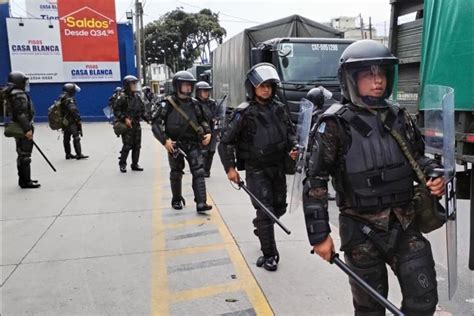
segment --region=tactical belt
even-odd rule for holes
[[[199,126],[182,110],[174,101],[171,96],[170,96],[166,98],[177,112],[182,116],[185,120],[193,129],[200,137],[202,137],[204,133],[203,128]]]
[[[402,167],[390,169],[378,172],[374,176],[362,177],[356,175],[358,174],[351,174],[351,183],[356,187],[364,188],[377,186],[382,185],[387,182],[391,182],[403,179],[412,175],[412,170],[408,168]]]
[[[401,224],[399,222],[395,221],[390,229],[385,233],[374,229],[363,221],[357,217],[348,215],[343,215],[352,219],[357,225],[361,231],[374,245],[381,253],[386,259],[390,259],[394,254],[400,235],[400,233],[402,230]],[[385,242],[384,237],[379,235],[386,234],[390,234],[387,242]]]

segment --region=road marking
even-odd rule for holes
[[[163,186],[157,186],[154,193],[153,230],[153,249],[157,250],[152,255],[151,315],[169,315],[171,305],[175,303],[207,297],[214,296],[221,293],[244,291],[257,315],[273,315],[272,309],[250,270],[236,242],[231,234],[211,196],[207,196],[213,207],[213,211],[209,213],[209,217],[200,217],[174,223],[163,223],[163,215],[162,198],[161,191]],[[178,256],[209,252],[222,249],[226,250],[237,277],[235,281],[222,284],[213,284],[203,287],[184,290],[177,292],[171,292],[168,287],[168,274],[174,271],[167,266],[167,258]],[[166,248],[166,231],[201,225],[213,225],[217,229],[201,232],[174,236],[179,238],[183,237],[190,238],[213,233],[219,234],[222,238],[222,242],[210,245],[168,250]],[[161,184],[160,165],[158,161],[156,177],[157,182]]]
[[[234,265],[238,278],[242,284],[247,296],[257,315],[273,315],[273,312],[268,302],[245,260],[235,240],[231,234],[229,229],[225,223],[212,197],[208,193],[208,201],[210,200],[214,210],[212,220],[218,228],[225,244],[230,257]]]
[[[161,194],[162,186],[157,185],[154,190],[154,200],[153,204],[157,207],[152,216],[152,249],[159,249],[165,251],[157,251],[152,253],[151,294],[151,315],[162,315],[164,316],[169,314],[169,296],[167,272],[166,257],[166,242],[163,227],[161,201]],[[156,165],[157,171],[155,176],[156,178],[156,182],[161,183],[160,159],[156,159]]]
[[[206,287],[195,288],[178,292],[172,293],[170,295],[170,304],[175,303],[183,301],[193,300],[201,298],[213,296],[221,293],[232,292],[236,292],[242,290],[243,286],[242,282],[234,281],[236,282],[215,285],[211,285]],[[209,314],[212,314],[210,310]]]

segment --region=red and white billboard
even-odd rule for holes
[[[72,81],[113,81],[120,80],[120,70],[118,44],[117,29],[115,18],[115,0],[76,0],[72,1],[68,0],[58,0],[58,10],[64,72],[65,78]]]
[[[35,4],[39,10],[55,10],[57,5],[58,19],[53,19],[54,14],[43,19],[7,19],[8,37],[12,69],[23,71],[30,76],[31,82],[100,81],[121,81],[117,29],[115,18],[115,0],[27,0],[30,6]]]

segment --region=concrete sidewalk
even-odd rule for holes
[[[352,315],[352,306],[347,277],[335,267],[309,254],[309,248],[301,212],[284,216],[283,221],[293,231],[289,237],[276,227],[281,260],[278,271],[272,274],[254,265],[259,254],[259,244],[252,232],[251,220],[255,216],[248,197],[243,191],[235,191],[227,180],[216,154],[211,178],[207,180],[209,200],[215,208],[207,215],[198,215],[195,211],[189,170],[183,178],[183,192],[188,205],[181,212],[170,208],[169,168],[165,151],[153,137],[148,126],[144,123],[141,162],[146,171],[119,173],[117,159],[121,144],[108,123],[84,124],[83,151],[92,158],[79,161],[64,160],[61,135],[38,123],[35,140],[59,171],[53,173],[36,150],[33,155],[32,176],[43,184],[40,190],[21,190],[17,185],[14,140],[2,137],[2,255],[2,315],[273,315]],[[441,288],[447,286],[440,266],[440,308],[456,315],[472,314],[472,273],[463,274],[455,301],[448,304]],[[392,273],[390,297],[397,306],[400,300],[399,288]],[[331,203],[331,218],[336,219],[337,210]],[[460,227],[460,242],[466,236],[465,229]],[[333,236],[337,238],[337,223],[333,223]],[[463,217],[460,226],[468,222]],[[435,237],[442,240],[442,233]]]

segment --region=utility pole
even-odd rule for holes
[[[141,50],[142,50],[141,43],[141,33],[140,22],[142,14],[142,6],[141,2],[138,1],[140,0],[135,0],[135,35],[136,61],[138,78],[140,83],[141,83],[143,79],[142,72],[142,66],[141,59],[142,55]]]
[[[361,38],[362,39],[364,39],[364,35],[363,28],[364,27],[363,23],[363,19],[361,14],[359,14],[360,22]]]
[[[143,67],[143,84],[146,85],[147,81],[147,66],[146,68],[147,63],[145,45],[145,36],[144,32],[143,15],[144,12],[142,3],[140,3],[140,32],[141,36],[140,41],[141,39],[141,45],[142,59],[144,64]]]
[[[372,39],[372,28],[371,17],[369,17],[369,38]]]

